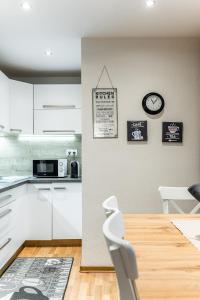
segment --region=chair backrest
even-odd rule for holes
[[[174,207],[177,212],[183,214],[185,213],[181,207],[176,203],[179,201],[195,201],[197,202],[195,198],[188,192],[188,187],[165,187],[161,186],[158,190],[159,190],[162,201],[163,207],[163,212],[166,214],[170,213],[169,212],[169,208],[170,204]],[[197,213],[197,212],[200,208],[200,203],[198,202],[189,213],[192,214]]]
[[[105,214],[106,218],[107,218],[113,214],[116,210],[120,210],[118,208],[118,202],[116,196],[111,196],[103,202],[102,206],[105,212]],[[125,230],[124,226],[123,217],[121,213],[120,214],[118,218],[115,223],[115,227],[116,229],[115,231],[118,237],[123,238],[125,234]]]
[[[103,202],[103,204],[102,205],[106,215],[106,217],[108,217],[117,209],[119,209],[118,202],[118,201],[116,197],[117,196],[112,196],[108,198]]]
[[[119,221],[121,217],[121,213],[118,209],[114,213],[107,218],[103,226],[103,233],[106,240],[107,245],[116,273],[120,294],[120,300],[140,300],[138,295],[136,286],[135,281],[138,277],[138,272],[136,258],[134,250],[131,244],[127,241],[119,237],[116,231],[116,225]]]

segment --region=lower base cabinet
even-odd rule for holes
[[[27,196],[26,186],[20,186],[22,187],[15,188],[9,191],[0,194],[0,270],[15,253],[25,241],[27,237],[27,230],[26,221],[27,213],[26,209],[27,201],[26,194]]]
[[[29,235],[28,240],[51,240],[52,238],[52,203],[51,188],[49,184],[30,184],[28,185],[29,197],[28,201],[29,203],[28,207],[29,221]]]
[[[52,190],[53,220],[53,230],[52,235],[53,233],[52,239],[81,239],[82,225],[82,206],[81,187],[81,183],[74,183],[62,184],[53,184]]]
[[[15,206],[14,208],[15,212],[15,214],[14,212],[15,217],[12,222],[14,226],[15,240],[17,244],[18,248],[24,243],[24,241],[28,239],[29,233],[29,224],[28,205],[29,205],[28,201],[27,184],[23,186],[18,187],[15,189],[14,196],[16,201],[14,202]],[[11,190],[11,194],[12,192],[14,190]]]
[[[82,235],[82,200],[81,183],[54,183],[52,184],[31,184],[29,188],[29,223],[30,229],[29,236],[29,240],[41,240],[64,239],[81,239]]]
[[[21,186],[0,194],[0,272],[2,268],[23,244],[25,240],[79,239],[81,239],[82,233],[82,202],[81,183],[58,183],[56,184],[29,184]]]

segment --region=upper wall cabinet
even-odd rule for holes
[[[68,109],[64,110],[35,110],[34,116],[34,133],[39,135],[44,134],[56,134],[60,135],[65,134],[81,134],[81,110],[79,109]]]
[[[0,71],[0,131],[7,131],[9,130],[10,120],[9,107],[10,109],[10,97],[9,82],[9,78],[4,74]]]
[[[80,108],[81,106],[81,85],[73,84],[74,85],[64,84],[55,84],[51,85],[45,84],[41,84],[43,85],[34,85],[34,109],[59,109],[76,108]]]
[[[10,131],[15,133],[32,134],[33,134],[33,86],[34,85],[14,80],[10,80]]]

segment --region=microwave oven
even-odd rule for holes
[[[56,160],[33,160],[33,176],[38,177],[66,177],[67,175],[67,159],[58,159]]]

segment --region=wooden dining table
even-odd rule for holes
[[[190,242],[171,222],[173,220],[200,220],[200,215],[183,215],[171,214],[167,215],[159,214],[126,214],[124,217],[126,232],[125,238],[130,241],[134,248],[136,253],[139,273],[139,277],[136,281],[140,300],[194,300],[200,300],[200,251],[193,245]]]

